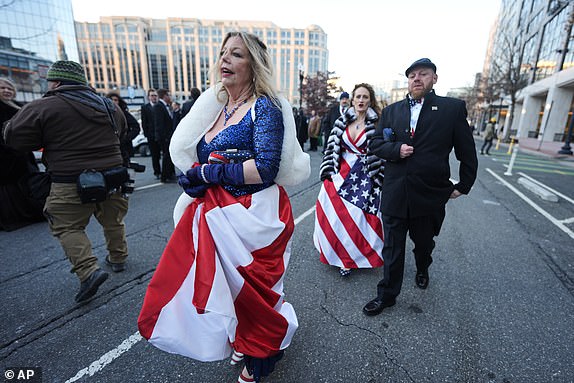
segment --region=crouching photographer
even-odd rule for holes
[[[84,230],[93,215],[103,228],[108,252],[106,263],[113,272],[123,272],[128,254],[124,220],[128,210],[128,200],[121,187],[130,180],[121,152],[120,141],[126,136],[127,126],[124,113],[111,101],[98,95],[87,83],[83,67],[74,61],[56,61],[47,72],[48,91],[43,98],[33,101],[21,108],[6,127],[4,132],[6,143],[17,150],[30,151],[44,148],[42,160],[52,179],[51,188],[44,209],[52,234],[58,239],[80,282],[80,287],[75,297],[76,302],[86,301],[97,293],[99,286],[108,278],[108,274],[99,267],[98,260],[92,253],[92,245]],[[104,195],[88,198],[81,195],[82,182],[104,186]],[[115,178],[106,184],[105,173],[113,172],[108,177]],[[88,168],[97,170],[89,173]]]

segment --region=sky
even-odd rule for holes
[[[497,17],[501,0],[293,0],[283,1],[261,0],[215,0],[160,1],[132,0],[72,0],[75,21],[98,22],[100,16],[137,16],[155,18],[179,17],[218,20],[270,21],[283,28],[304,28],[313,24],[320,26],[328,34],[329,70],[335,72],[345,90],[351,91],[354,84],[364,82],[376,85],[387,81],[404,79],[404,71],[414,61],[423,57],[429,57],[437,66],[438,83],[434,86],[438,94],[443,95],[451,88],[473,86],[475,73],[482,72],[490,31]]]

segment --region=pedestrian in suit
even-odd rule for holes
[[[293,108],[293,113],[295,117],[295,121],[297,130],[297,138],[302,150],[304,150],[304,145],[308,138],[308,122],[304,112],[301,107],[297,112],[297,108]]]
[[[327,148],[327,143],[335,122],[339,117],[343,116],[345,112],[349,106],[349,94],[346,92],[342,92],[339,98],[339,103],[331,107],[328,112],[326,116],[325,125],[323,125],[324,144],[324,148]]]
[[[199,97],[201,95],[201,91],[197,88],[195,87],[191,89],[190,94],[190,99],[183,103],[181,112],[182,116],[182,119],[188,113],[195,102]]]
[[[427,57],[416,61],[406,69],[409,93],[406,98],[385,108],[369,147],[372,153],[386,160],[385,175],[382,188],[381,209],[383,213],[384,245],[382,252],[384,263],[384,276],[377,286],[377,297],[366,304],[362,311],[367,315],[377,315],[386,307],[393,306],[402,286],[407,231],[414,244],[414,253],[417,270],[415,280],[417,288],[426,289],[429,283],[428,269],[432,262],[432,252],[435,245],[433,238],[439,234],[445,215],[445,206],[447,202],[469,192],[476,178],[478,164],[474,140],[466,118],[467,113],[464,101],[453,98],[436,96],[432,86],[437,82],[436,66]],[[450,180],[449,155],[453,148],[459,164],[459,181],[454,185]]]
[[[173,110],[172,112],[171,105],[172,100],[169,90],[165,89],[160,89],[157,91],[159,102],[153,107],[155,134],[155,137],[160,146],[162,154],[161,173],[161,182],[166,182],[175,181],[175,173],[174,166],[171,160],[169,152],[169,145],[174,129]]]
[[[153,107],[158,103],[158,94],[154,88],[148,90],[147,94],[149,102],[141,106],[141,121],[144,134],[147,139],[152,159],[152,165],[156,179],[160,179],[161,175],[161,168],[160,164],[161,150],[160,146],[155,137],[155,125],[153,111]]]

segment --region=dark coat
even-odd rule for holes
[[[382,115],[369,147],[372,153],[386,160],[384,181],[382,189],[381,207],[383,214],[403,218],[429,215],[445,207],[454,188],[465,195],[469,192],[476,178],[478,163],[473,135],[466,119],[467,113],[464,101],[452,98],[435,96],[434,91],[425,96],[423,106],[419,116],[414,137],[410,136],[410,108],[407,99],[394,103],[383,110]],[[449,156],[453,148],[459,164],[459,182],[454,185],[449,179],[451,175],[449,163]],[[414,147],[414,153],[409,157],[400,159],[400,148],[403,143]],[[392,134],[383,135],[383,128],[391,128]]]
[[[154,120],[155,136],[155,140],[159,142],[166,141],[170,140],[174,130],[174,126],[173,119],[170,115],[164,103],[158,101],[153,108]]]
[[[154,123],[153,106],[150,102],[141,106],[141,115],[142,127],[145,137],[150,141],[155,141],[155,130]]]
[[[183,103],[181,110],[181,118],[185,117],[188,114],[196,100],[195,99],[191,99]]]
[[[326,136],[330,135],[331,130],[332,130],[336,120],[343,115],[341,114],[340,109],[340,105],[338,102],[337,104],[332,106],[329,110],[326,116],[326,123],[323,127],[323,132]]]

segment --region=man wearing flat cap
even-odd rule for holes
[[[114,272],[123,271],[128,252],[125,233],[124,218],[128,210],[128,201],[119,189],[107,189],[104,201],[82,202],[78,189],[78,176],[85,170],[92,169],[102,172],[121,169],[123,163],[120,147],[120,140],[128,130],[123,112],[109,99],[99,96],[87,83],[83,67],[78,63],[71,61],[57,61],[48,69],[47,76],[49,90],[43,97],[24,106],[9,122],[4,133],[6,143],[18,150],[27,151],[43,149],[42,161],[51,177],[52,185],[44,209],[52,233],[59,241],[72,266],[71,271],[75,273],[80,281],[80,288],[75,297],[76,302],[83,302],[95,295],[100,285],[109,277],[99,266],[97,258],[92,254],[92,245],[84,230],[93,214],[103,227],[108,251],[106,261]]]
[[[328,112],[324,118],[324,123],[322,123],[322,128],[324,136],[323,147],[326,148],[328,140],[335,122],[340,116],[344,115],[349,106],[349,95],[347,92],[343,91],[339,97],[339,103],[331,107]]]
[[[467,113],[464,101],[453,98],[437,96],[432,88],[437,81],[436,65],[426,57],[412,63],[405,71],[408,81],[408,94],[406,98],[385,108],[369,146],[372,153],[386,160],[384,181],[382,186],[381,209],[383,214],[384,244],[382,252],[384,263],[383,279],[377,284],[377,297],[364,305],[363,312],[370,316],[379,314],[384,308],[393,306],[401,290],[403,278],[407,231],[414,244],[413,250],[417,270],[414,281],[418,288],[427,289],[429,282],[429,267],[432,262],[432,252],[435,246],[434,237],[439,234],[445,215],[445,206],[447,202],[469,192],[476,178],[478,161],[473,136],[466,119]],[[453,148],[459,164],[459,181],[454,185],[450,180],[449,155]]]

